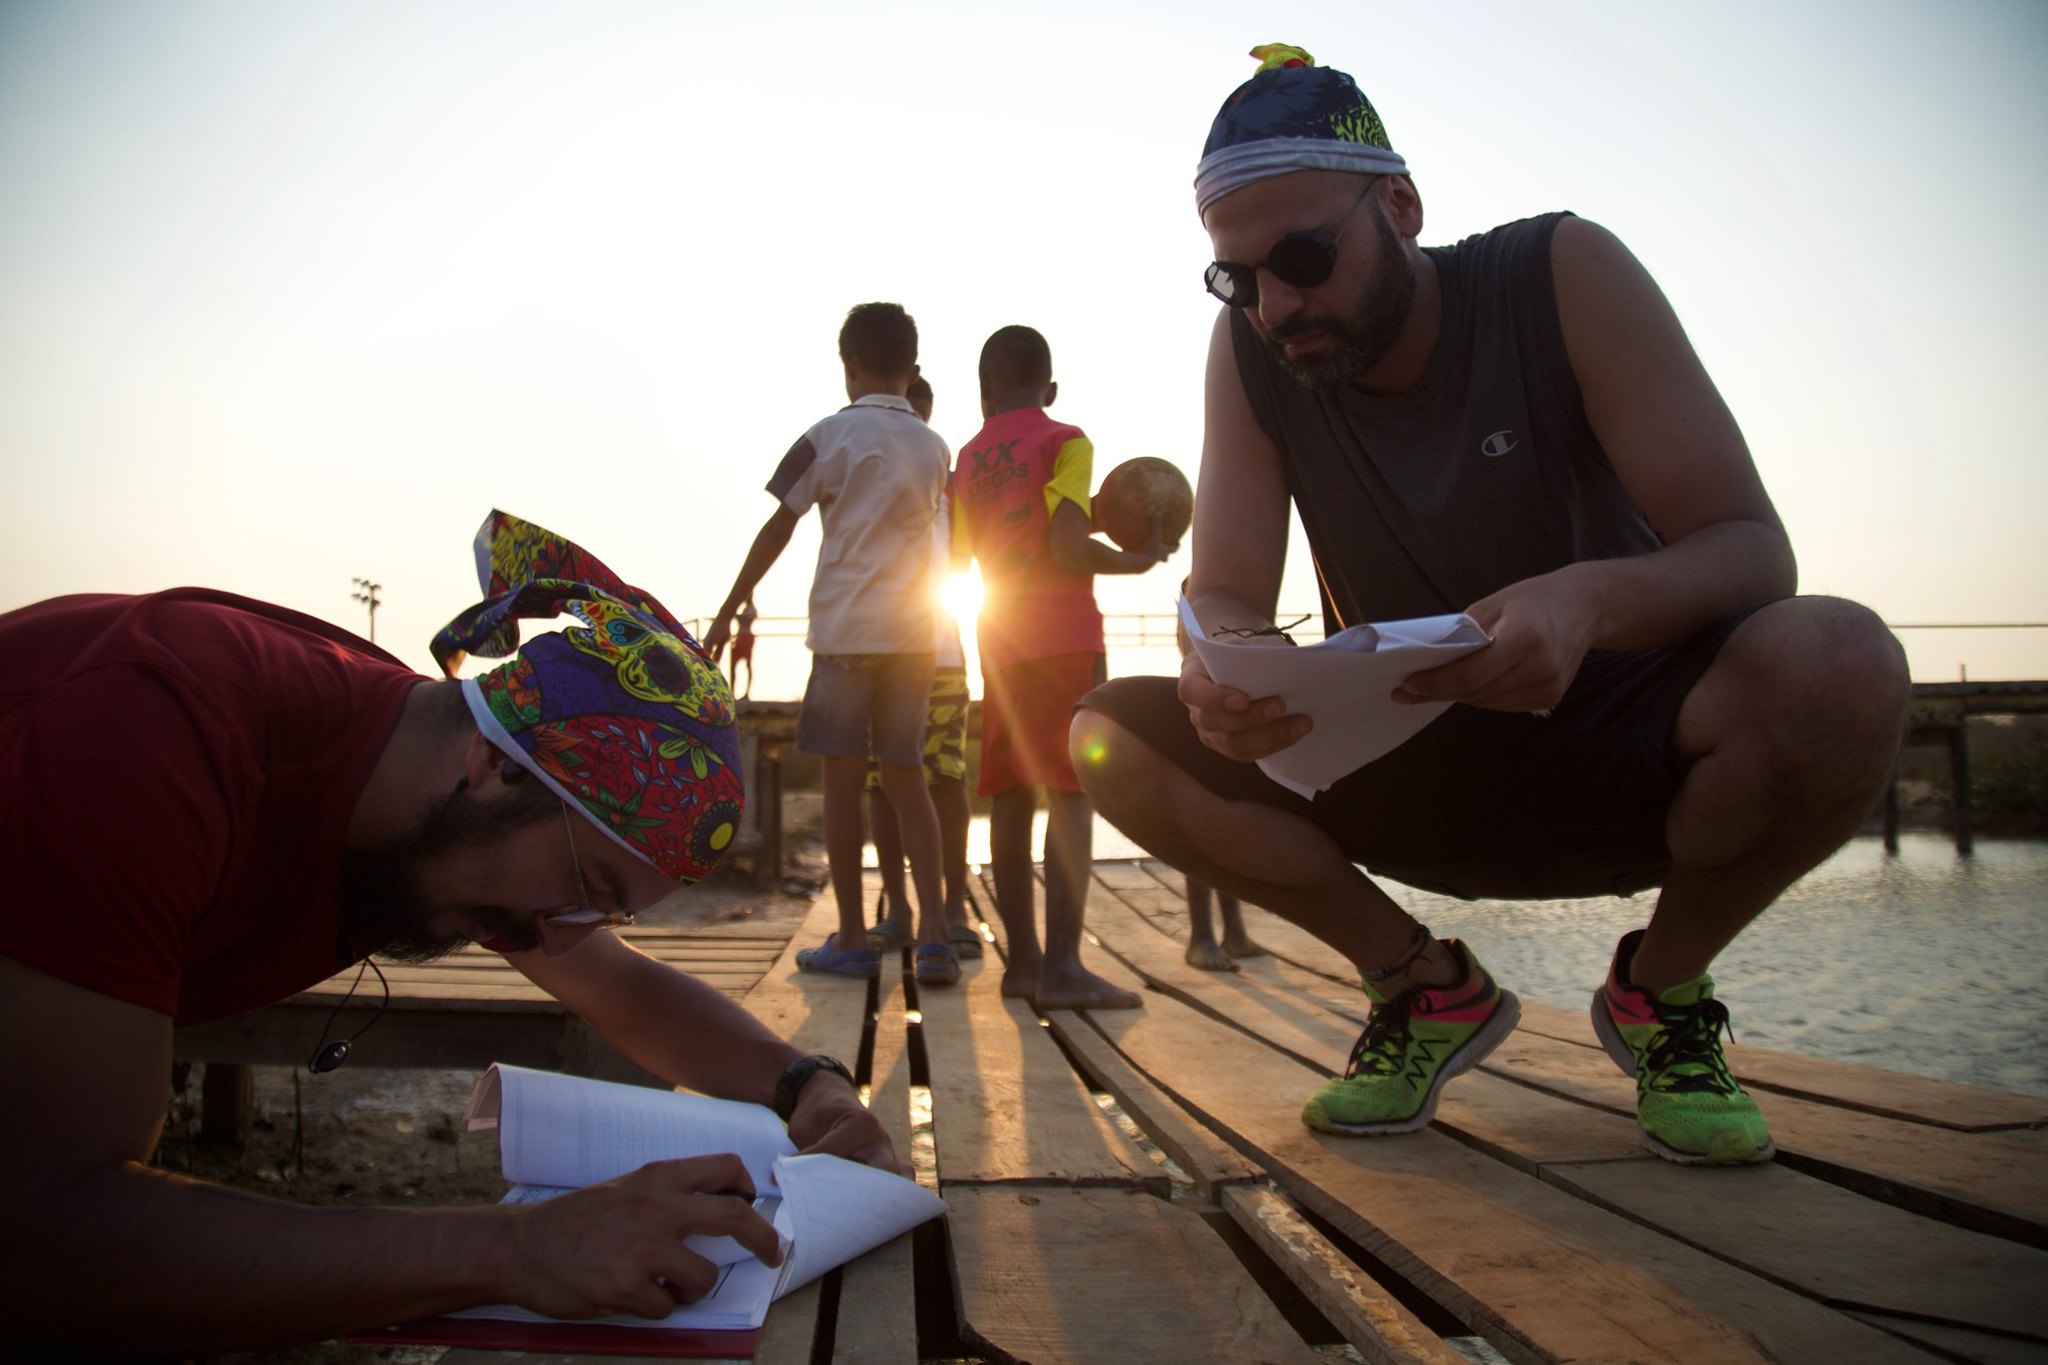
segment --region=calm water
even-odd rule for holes
[[[1908,834],[1893,857],[1876,837],[1855,839],[1783,895],[1714,965],[1717,994],[1730,1005],[1737,1041],[2048,1097],[2048,841],[1980,840],[1974,855],[1960,858],[1944,835]],[[1437,934],[1467,939],[1499,979],[1522,996],[1574,1010],[1584,1010],[1620,935],[1646,922],[1653,896],[1541,902],[1463,902],[1386,883],[1386,889]],[[1142,851],[1098,818],[1094,851],[1096,858],[1143,857]],[[987,860],[986,821],[976,820],[969,855],[977,864]]]

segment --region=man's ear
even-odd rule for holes
[[[1386,177],[1387,185],[1382,208],[1397,237],[1413,240],[1418,239],[1423,229],[1423,207],[1421,197],[1411,177],[1401,175]]]
[[[1050,381],[1047,386],[1041,406],[1049,407],[1056,401],[1058,390],[1058,385],[1056,381]]]
[[[532,775],[479,731],[473,732],[465,746],[463,756],[463,774],[471,790],[481,793],[493,785],[511,786],[526,780]]]

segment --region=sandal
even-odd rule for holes
[[[983,957],[985,944],[980,934],[971,927],[955,926],[949,930],[949,940],[962,960],[977,959]]]
[[[869,979],[878,977],[880,973],[880,952],[873,948],[843,950],[836,946],[836,935],[831,935],[818,947],[799,950],[795,958],[800,971]]]
[[[912,936],[908,928],[891,919],[883,919],[867,931],[867,942],[870,947],[882,951],[898,950],[911,944]]]
[[[915,955],[914,978],[920,984],[955,984],[960,980],[961,970],[958,956],[950,944],[919,943]]]

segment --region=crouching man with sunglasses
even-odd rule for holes
[[[1176,868],[1306,927],[1355,963],[1372,1008],[1348,1067],[1308,1099],[1303,1121],[1330,1134],[1387,1135],[1425,1127],[1447,1079],[1473,1066],[1514,1028],[1519,1008],[1462,942],[1437,939],[1357,869],[1460,897],[1529,900],[1663,890],[1646,928],[1624,936],[1591,1008],[1605,1050],[1638,1083],[1640,1136],[1658,1155],[1683,1164],[1751,1164],[1774,1153],[1764,1118],[1727,1070],[1709,962],[1786,887],[1841,844],[1872,806],[1900,740],[1907,687],[1901,650],[1872,613],[1842,600],[1795,596],[1795,559],[1741,435],[1653,280],[1611,233],[1564,213],[1519,221],[1446,248],[1419,248],[1423,202],[1376,112],[1350,79],[1293,48],[1259,48],[1266,65],[1222,106],[1196,175],[1197,202],[1216,254],[1206,282],[1223,304],[1211,342],[1189,596],[1205,628],[1281,648],[1292,643],[1274,625],[1292,501],[1308,533],[1330,632],[1352,624],[1468,611],[1493,639],[1476,654],[1405,679],[1392,701],[1457,703],[1407,743],[1306,801],[1265,778],[1253,761],[1312,738],[1310,718],[1215,683],[1191,653],[1178,679],[1119,678],[1087,697],[1072,728],[1086,788],[1103,815]]]
[[[208,1352],[311,1340],[508,1300],[556,1317],[664,1313],[713,1287],[716,1269],[682,1245],[691,1232],[726,1234],[773,1261],[774,1230],[733,1192],[751,1184],[734,1156],[663,1162],[534,1207],[313,1210],[185,1179],[148,1164],[164,1117],[175,1027],[244,1012],[298,993],[374,952],[419,962],[474,941],[496,949],[650,1072],[713,1095],[775,1105],[798,1147],[903,1169],[839,1064],[798,1054],[723,995],[604,932],[711,868],[736,831],[743,800],[731,696],[715,664],[656,601],[546,530],[494,512],[478,538],[485,597],[434,639],[448,680],[422,678],[375,645],[288,609],[206,590],[58,598],[0,616],[0,805],[8,887],[0,906],[0,1209],[0,1346]],[[567,613],[583,626],[519,641],[519,623]],[[511,660],[461,682],[452,675],[467,650]],[[339,1064],[332,1047],[317,1050],[314,1070]]]

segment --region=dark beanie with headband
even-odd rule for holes
[[[702,878],[732,844],[744,806],[739,740],[731,694],[715,661],[656,599],[624,582],[592,554],[546,529],[494,510],[475,537],[477,571],[485,599],[445,626],[431,641],[433,656],[451,678],[468,654],[510,661],[462,683],[463,695],[482,734],[620,846],[670,877],[689,882]],[[567,613],[583,626],[547,633],[520,644],[521,620],[551,620]]]
[[[1406,160],[1393,151],[1382,120],[1348,74],[1316,66],[1307,51],[1279,43],[1252,48],[1250,55],[1262,61],[1258,72],[1229,96],[1213,122],[1195,180],[1198,212],[1205,213],[1214,202],[1256,181],[1303,170],[1326,170],[1374,174],[1408,174]]]

